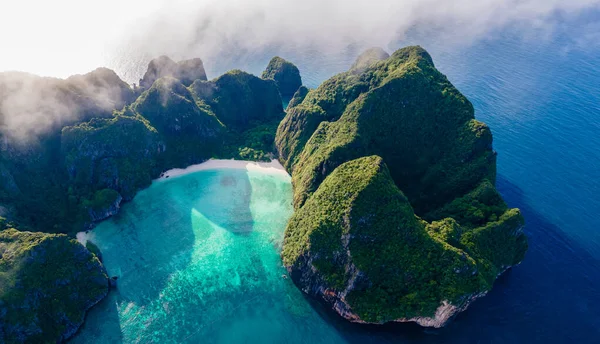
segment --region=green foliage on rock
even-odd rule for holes
[[[75,240],[64,235],[24,232],[8,229],[0,232],[0,341],[8,343],[52,343],[64,341],[75,333],[84,320],[85,312],[108,293],[108,278],[98,258]]]
[[[191,80],[178,80],[172,76],[189,77],[195,73],[182,71],[201,67],[201,61],[189,60],[173,65],[158,58],[145,75],[150,86],[132,103],[112,114],[100,111],[100,105],[110,108],[122,104],[122,97],[131,102],[132,90],[111,71],[100,69],[88,74],[69,78],[66,89],[88,98],[90,104],[101,104],[94,107],[85,107],[87,116],[94,117],[92,109],[97,109],[98,118],[77,117],[59,132],[50,130],[31,142],[21,143],[10,141],[8,147],[4,142],[0,148],[0,204],[14,206],[18,217],[33,228],[50,232],[77,232],[85,225],[116,212],[115,202],[107,202],[98,208],[98,191],[112,190],[128,200],[165,170],[202,162],[212,157],[266,160],[273,156],[273,142],[277,124],[284,115],[280,96],[275,83],[240,71],[232,71],[212,81],[206,81],[206,76],[194,77],[196,83],[190,87],[184,86]],[[62,81],[48,80],[49,98],[58,104],[62,99]],[[96,98],[91,97],[91,89],[102,90]],[[120,103],[110,104],[112,94]]]
[[[241,133],[227,133],[226,143],[216,157],[227,159],[235,159],[255,161],[272,161],[274,154],[274,139],[279,121],[277,120],[268,123],[263,123],[257,122],[249,129]]]
[[[477,273],[477,262],[460,249],[429,235],[426,229],[428,224],[416,217],[408,200],[395,185],[381,158],[376,156],[355,159],[343,164],[327,177],[319,189],[292,218],[286,232],[283,254],[284,263],[299,271],[308,269],[301,265],[309,263],[316,268],[325,281],[328,288],[344,292],[353,311],[364,321],[379,323],[392,320],[433,314],[443,299],[459,303],[462,297],[487,287],[489,282]]]
[[[131,199],[138,190],[149,185],[155,174],[159,172],[156,157],[164,150],[164,146],[157,131],[144,118],[129,111],[125,111],[110,119],[98,119],[75,126],[63,128],[61,146],[65,167],[69,174],[69,196],[74,198],[75,203],[81,203],[85,199],[92,200],[95,192],[104,189],[112,189],[118,192],[126,199]]]
[[[296,212],[288,224],[282,256],[295,281],[303,290],[323,298],[348,319],[379,323],[396,320],[434,319],[436,310],[445,302],[460,310],[490,289],[498,275],[523,259],[527,246],[526,236],[522,233],[523,219],[518,209],[508,209],[494,187],[496,163],[490,128],[474,119],[473,106],[434,66],[430,55],[419,46],[397,50],[389,59],[378,50],[364,53],[349,72],[335,76],[307,94],[301,103],[290,108],[278,128],[276,144],[282,163],[292,174]],[[435,327],[449,319],[435,319]]]
[[[290,109],[302,103],[304,100],[309,91],[308,87],[302,86],[294,93],[294,94],[292,98],[289,102],[287,108],[288,109]]]
[[[87,202],[86,207],[88,207],[95,211],[105,209],[116,202],[121,196],[117,191],[110,189],[105,189],[95,192],[93,198]]]
[[[292,63],[280,57],[276,56],[271,59],[266,69],[262,75],[262,79],[272,79],[276,83],[282,98],[289,99],[294,96],[295,92],[299,89],[302,84],[300,73],[297,67]]]
[[[9,206],[20,222],[38,230],[57,232],[72,229],[74,223],[81,223],[79,204],[73,203],[68,191],[69,185],[69,178],[61,152],[61,129],[65,126],[73,125],[95,118],[111,118],[114,110],[118,110],[135,99],[131,88],[117,76],[115,72],[105,68],[99,68],[89,73],[70,77],[66,79],[45,78],[22,73],[0,73],[0,106],[7,102],[12,106],[2,106],[10,111],[0,112],[0,174],[2,178],[0,185],[0,204]],[[24,123],[20,126],[8,125],[8,123]],[[23,122],[22,118],[27,118],[28,122]]]
[[[200,162],[210,158],[222,144],[222,135],[223,127],[211,109],[203,104],[198,104],[189,89],[184,86],[179,80],[170,77],[166,77],[158,80],[131,105],[131,111],[148,120],[153,127],[158,131],[166,146],[165,152],[160,157],[159,165],[164,169],[182,166]]]
[[[315,91],[325,97],[327,90],[339,95],[338,89],[364,90],[351,102],[333,101],[329,112],[324,110],[326,121],[330,113],[342,113],[337,121],[320,123],[304,146],[291,170],[298,168],[302,172],[294,174],[295,204],[299,207],[316,188],[328,173],[341,163],[361,156],[376,154],[384,158],[395,181],[407,196],[419,215],[451,201],[455,196],[469,191],[485,178],[493,181],[495,177],[495,154],[491,148],[491,133],[487,127],[474,119],[472,105],[435,68],[428,54],[422,48],[410,47],[398,51],[387,60],[378,62],[360,75],[346,75],[349,81],[338,84],[331,90],[322,86]],[[319,96],[309,93],[304,102],[290,111],[286,117],[307,129],[314,127],[316,121],[305,124],[294,116],[309,102]],[[286,149],[284,140],[279,140],[280,153],[285,159]],[[301,129],[302,135],[307,136],[307,130]],[[294,135],[282,133],[279,137]],[[308,116],[315,117],[313,111]]]
[[[265,123],[282,120],[284,114],[281,99],[275,83],[271,80],[263,80],[251,74],[238,70],[228,72],[214,80],[206,82],[197,81],[189,87],[196,99],[210,107],[215,115],[228,130],[240,133],[253,128],[256,122]]]

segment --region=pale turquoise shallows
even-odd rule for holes
[[[104,263],[111,276],[118,276],[118,288],[89,313],[85,324],[73,342],[78,343],[306,343],[330,343],[343,341],[335,329],[318,315],[291,281],[282,277],[285,273],[279,254],[286,223],[292,213],[292,191],[289,176],[260,170],[220,169],[197,172],[154,183],[123,207],[119,215],[99,225],[91,234],[91,239],[102,250]],[[303,336],[291,335],[291,330],[297,331]]]

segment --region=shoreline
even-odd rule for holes
[[[291,177],[280,163],[279,161],[275,159],[270,162],[258,162],[241,160],[227,159],[210,159],[202,163],[191,165],[183,169],[179,168],[171,169],[164,172],[157,178],[152,181],[152,183],[158,182],[162,182],[193,173],[201,171],[224,169],[238,169],[250,171],[255,171],[268,174],[280,175],[290,179],[291,181]],[[84,246],[86,246],[88,240],[92,242],[91,238],[93,237],[93,228],[88,230],[76,233],[76,240]],[[107,220],[108,218],[98,222]]]
[[[222,169],[244,169],[248,171],[259,171],[262,173],[277,174],[292,178],[290,176],[278,160],[273,160],[270,162],[257,162],[241,160],[236,160],[232,159],[228,160],[224,159],[211,159],[202,163],[191,165],[182,169],[179,168],[171,169],[161,173],[160,177],[154,180],[156,182],[160,182],[200,171]]]

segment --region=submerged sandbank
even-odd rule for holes
[[[277,160],[273,160],[270,162],[257,162],[237,160],[232,160],[212,159],[202,163],[189,166],[183,169],[171,169],[161,174],[161,176],[155,181],[162,181],[176,177],[204,170],[225,169],[244,169],[250,171],[259,171],[263,173],[283,175],[289,177],[289,175],[282,165]]]

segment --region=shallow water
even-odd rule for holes
[[[134,343],[161,342],[239,343],[252,341],[289,342],[288,330],[306,328],[304,339],[314,342],[335,342],[339,337],[333,328],[322,320],[288,279],[282,277],[285,271],[278,256],[285,224],[292,212],[290,179],[285,175],[239,169],[221,169],[198,172],[154,183],[150,188],[139,193],[131,203],[125,205],[118,216],[99,225],[89,237],[102,250],[104,263],[111,276],[118,276],[118,288],[88,315],[85,325],[73,343]],[[294,342],[303,342],[299,336]]]

